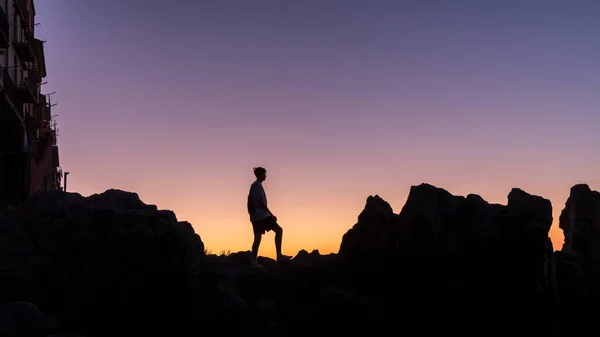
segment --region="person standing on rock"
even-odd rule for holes
[[[251,185],[248,197],[248,210],[253,228],[254,236],[254,241],[252,247],[252,261],[255,266],[259,266],[257,259],[262,236],[266,232],[273,230],[275,234],[275,242],[277,258],[278,261],[286,260],[291,257],[281,254],[283,229],[277,222],[277,218],[267,206],[267,200],[265,191],[262,184],[266,179],[266,169],[262,167],[256,167],[253,172],[257,179]]]

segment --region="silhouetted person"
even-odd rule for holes
[[[261,242],[262,235],[271,230],[275,231],[275,241],[277,260],[280,261],[289,259],[289,256],[285,256],[281,252],[283,230],[277,222],[277,218],[268,207],[266,195],[262,183],[266,178],[266,169],[261,167],[257,167],[253,169],[257,180],[251,185],[248,197],[248,210],[253,228],[254,236],[254,241],[252,247],[252,261],[255,266],[259,266],[257,260],[259,247]]]

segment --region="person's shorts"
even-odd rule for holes
[[[252,222],[253,230],[255,235],[259,234],[260,235],[264,234],[270,230],[274,230],[280,227],[276,221],[271,215],[263,220],[255,222]]]

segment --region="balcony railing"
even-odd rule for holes
[[[39,105],[35,106],[33,120],[33,125],[36,130],[37,136],[39,138],[48,133],[52,131],[51,122],[51,107],[47,103],[44,94],[40,94],[38,99]]]
[[[31,13],[27,5],[30,0],[14,0],[15,8],[18,12],[22,19],[24,29],[29,32],[33,25],[32,26],[31,17]]]
[[[25,33],[24,38],[18,39],[13,42],[13,46],[18,57],[22,62],[35,62],[36,59],[34,49],[34,38],[30,35]]]
[[[6,13],[4,11],[2,7],[0,7],[0,48],[4,49],[9,47],[9,26],[8,17]]]
[[[33,79],[29,78],[25,78],[19,82],[15,89],[14,96],[22,103],[37,103],[38,99],[38,92],[37,85]]]

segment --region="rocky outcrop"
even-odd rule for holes
[[[395,214],[390,204],[378,196],[368,197],[355,225],[343,236],[338,254],[300,251],[291,261],[279,262],[260,257],[261,268],[252,267],[249,251],[223,255],[205,255],[203,243],[188,222],[178,221],[173,213],[141,202],[136,194],[113,190],[89,197],[56,191],[37,194],[0,221],[0,335],[42,336],[83,334],[91,337],[109,335],[196,335],[208,330],[225,335],[262,336],[304,336],[308,334],[350,334],[362,331],[379,336],[393,329],[423,333],[497,334],[532,333],[549,336],[577,336],[593,334],[600,292],[600,268],[596,261],[596,229],[598,224],[599,194],[582,185],[574,186],[559,221],[565,233],[565,244],[561,252],[554,252],[548,234],[552,221],[552,206],[548,200],[515,188],[509,192],[506,205],[490,204],[478,195],[456,196],[443,189],[427,184],[412,186],[406,203],[400,212]]]
[[[561,305],[561,331],[564,335],[571,334],[592,334],[597,332],[594,322],[600,313],[598,304],[600,300],[600,193],[592,190],[585,184],[578,184],[571,188],[569,197],[560,215],[559,226],[564,232],[564,243],[560,252],[556,255],[559,286],[559,294]]]
[[[563,253],[586,259],[600,260],[600,192],[591,190],[589,186],[584,184],[578,184],[571,188],[569,197],[560,215],[559,226],[563,231],[565,240],[562,249]]]
[[[58,316],[62,322],[74,328],[111,332],[132,329],[139,331],[154,331],[178,324],[184,324],[191,311],[194,280],[203,269],[204,248],[202,242],[189,223],[177,221],[173,212],[157,210],[156,206],[143,204],[136,194],[113,190],[86,198],[76,194],[57,191],[37,194],[8,216],[0,219],[0,298],[3,302],[26,301],[34,303],[43,310]]]
[[[466,197],[450,195],[446,190],[423,184],[412,188],[407,202],[399,215],[398,228],[403,235],[401,239],[407,244],[401,246],[411,254],[424,255],[439,254],[452,255],[473,249],[482,249],[498,243],[516,245],[535,242],[539,245],[544,245],[548,238],[548,232],[552,223],[552,208],[549,200],[529,194],[519,189],[512,189],[508,196],[508,205],[489,204],[478,195],[471,194]]]
[[[514,189],[509,193],[507,206],[490,204],[477,195],[471,194],[466,197],[455,196],[444,190],[427,184],[412,187],[407,201],[399,214],[394,214],[390,205],[378,196],[372,196],[367,199],[365,208],[359,216],[358,221],[343,237],[339,252],[340,257],[357,260],[371,258],[389,259],[408,255],[429,256],[458,254],[469,248],[499,242],[515,244],[536,242],[545,249],[548,242],[548,232],[552,223],[552,207],[550,201],[541,197],[531,195],[519,189]]]
[[[355,272],[354,278],[359,278],[361,273],[370,279],[374,276],[371,274],[387,270],[396,249],[394,229],[397,215],[393,211],[392,207],[384,200],[376,195],[367,198],[363,211],[359,214],[357,223],[343,235],[340,247],[338,254],[341,261],[347,264],[350,269]]]
[[[268,258],[258,258],[263,268],[254,268],[251,264],[251,252],[240,252],[225,256],[207,255],[207,267],[210,273],[206,278],[210,311],[204,313],[205,322],[225,335],[242,334],[254,336],[272,335],[277,336],[305,336],[310,333],[327,334],[335,333],[350,334],[358,330],[380,333],[385,332],[391,325],[382,302],[371,294],[359,294],[341,282],[338,276],[337,258],[334,254],[322,255],[317,251],[310,253],[301,250],[291,261],[280,263]]]
[[[373,275],[373,265],[381,269],[379,275],[387,275],[385,281],[395,285],[394,293],[389,293],[389,287],[385,287],[388,296],[409,305],[412,309],[408,316],[413,316],[415,322],[420,317],[428,315],[450,318],[455,322],[465,315],[489,324],[499,325],[503,321],[502,327],[509,330],[518,326],[522,330],[527,327],[537,330],[539,324],[556,315],[554,267],[552,247],[548,234],[552,221],[552,208],[549,200],[515,189],[509,193],[507,205],[489,204],[478,195],[455,196],[444,190],[427,184],[411,187],[407,202],[396,216],[387,203],[377,197],[370,197],[357,223],[343,238],[339,253],[344,262],[350,265],[355,280],[360,270],[366,270],[368,275]],[[383,280],[359,277],[363,288],[379,288]],[[464,303],[462,311],[453,310],[454,303]]]

